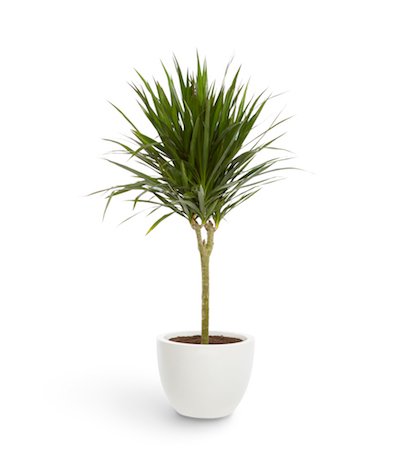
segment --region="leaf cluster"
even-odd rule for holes
[[[268,149],[277,150],[272,145],[282,134],[270,139],[270,132],[289,118],[279,120],[279,115],[268,128],[246,145],[246,140],[265,106],[272,96],[264,96],[265,92],[248,101],[248,83],[244,86],[238,84],[239,68],[228,86],[226,82],[228,66],[221,86],[217,89],[215,82],[209,85],[206,60],[202,66],[197,54],[197,72],[184,75],[176,58],[174,60],[177,82],[163,65],[169,89],[165,89],[155,80],[153,87],[138,73],[141,85],[130,84],[138,97],[139,105],[156,131],[157,137],[153,138],[143,134],[119,108],[111,104],[126,120],[132,128],[128,144],[113,140],[107,140],[120,146],[119,151],[136,160],[150,170],[149,173],[115,161],[109,161],[129,172],[134,179],[131,183],[113,187],[98,192],[106,192],[107,203],[105,212],[114,196],[133,191],[138,192],[132,200],[134,209],[138,203],[154,204],[151,213],[159,209],[166,209],[166,213],[153,224],[149,232],[166,218],[175,213],[185,218],[192,224],[199,219],[204,226],[211,219],[217,228],[222,219],[233,209],[254,195],[263,185],[279,180],[268,173],[286,168],[274,168],[275,163],[289,158],[275,158],[256,164],[251,163],[260,151]]]

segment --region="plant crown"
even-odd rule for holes
[[[217,228],[221,220],[233,209],[251,197],[264,185],[281,179],[268,174],[288,167],[278,169],[273,167],[276,163],[290,158],[275,158],[256,164],[252,164],[254,158],[259,152],[267,149],[279,150],[271,145],[285,133],[270,139],[269,132],[289,118],[279,120],[279,114],[269,127],[246,145],[246,140],[268,101],[275,96],[270,95],[263,98],[265,92],[247,101],[248,86],[238,85],[240,66],[229,85],[225,84],[229,63],[222,84],[218,90],[214,82],[209,86],[206,60],[202,66],[197,54],[197,73],[184,75],[175,56],[174,61],[178,82],[178,87],[163,64],[168,84],[167,93],[156,80],[153,87],[138,73],[142,86],[129,84],[138,96],[140,106],[157,133],[157,138],[152,138],[142,133],[120,109],[111,104],[126,120],[132,128],[128,144],[113,140],[107,140],[120,146],[119,150],[151,170],[150,174],[124,164],[107,160],[127,171],[134,177],[133,182],[98,191],[106,193],[107,202],[104,215],[113,197],[132,191],[138,191],[133,200],[133,211],[138,203],[154,204],[152,212],[163,209],[167,212],[152,224],[149,232],[165,219],[175,213],[187,219],[192,224],[200,222],[201,227],[211,220]]]

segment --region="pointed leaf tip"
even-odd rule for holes
[[[163,216],[154,223],[150,228],[146,234],[147,235],[157,226],[165,219],[174,213],[174,211]]]

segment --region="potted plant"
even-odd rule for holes
[[[167,211],[151,225],[148,234],[170,215],[178,215],[186,219],[194,230],[200,255],[202,278],[201,331],[170,333],[157,336],[158,363],[162,383],[167,396],[176,410],[186,416],[204,418],[222,417],[228,415],[236,408],[246,389],[251,371],[255,339],[250,335],[225,332],[209,332],[209,263],[214,244],[214,235],[220,223],[229,212],[258,192],[263,185],[279,180],[271,172],[280,170],[273,166],[286,158],[276,157],[254,165],[253,159],[262,151],[279,149],[271,145],[281,136],[270,137],[270,132],[287,119],[278,120],[279,115],[265,130],[248,143],[247,139],[262,111],[272,95],[264,97],[264,93],[251,100],[247,99],[248,86],[238,85],[239,68],[230,83],[226,84],[228,65],[222,85],[218,88],[215,83],[209,84],[206,60],[202,66],[197,54],[197,72],[184,75],[178,62],[174,56],[178,86],[163,65],[169,89],[164,89],[156,80],[153,87],[139,74],[141,86],[130,84],[138,97],[141,108],[155,129],[156,137],[150,137],[142,133],[119,108],[112,104],[131,126],[132,135],[128,144],[113,140],[108,140],[118,145],[123,153],[136,160],[134,167],[114,161],[109,162],[129,172],[133,179],[131,183],[112,187],[99,192],[105,192],[107,201],[104,214],[114,197],[129,192],[137,192],[132,200],[134,210],[138,204],[149,204],[153,206],[151,213],[158,210]]]

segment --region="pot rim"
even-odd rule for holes
[[[216,344],[201,344],[179,343],[168,340],[171,338],[182,336],[191,336],[200,334],[200,330],[179,330],[181,331],[168,332],[161,334],[157,336],[157,341],[168,344],[177,345],[184,347],[195,347],[203,349],[228,349],[238,345],[239,343]],[[211,335],[220,335],[230,337],[239,338],[243,340],[239,344],[241,346],[254,342],[254,336],[240,332],[241,333],[222,330],[210,330],[209,333]]]

